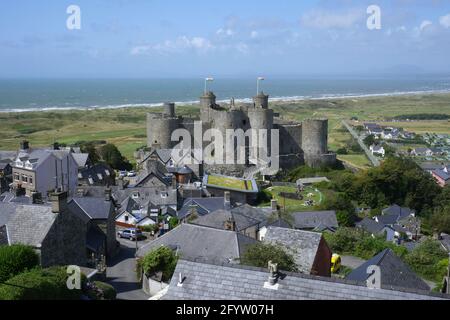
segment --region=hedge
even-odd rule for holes
[[[4,282],[13,277],[25,271],[33,269],[39,265],[39,257],[35,251],[31,247],[23,245],[14,245],[10,246],[0,246],[0,282]]]

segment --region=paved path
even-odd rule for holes
[[[371,162],[376,167],[380,166],[380,162],[372,153],[367,147],[364,143],[363,140],[357,133],[346,121],[341,121],[344,126],[349,132],[357,141],[360,146],[364,151],[366,155]]]
[[[121,244],[120,252],[112,260],[108,265],[107,274],[107,282],[115,288],[117,292],[117,299],[124,300],[147,300],[150,298],[142,291],[140,283],[138,283],[135,270],[136,266],[135,253],[136,251],[135,246],[135,242],[121,239],[117,239]],[[143,246],[144,242],[139,242],[139,246]]]
[[[341,256],[342,261],[342,265],[350,268],[355,269],[362,265],[362,264],[366,262],[365,260],[352,256]]]

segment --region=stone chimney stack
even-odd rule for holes
[[[32,195],[32,204],[43,204],[42,194],[38,192],[34,192]]]
[[[271,199],[271,209],[272,213],[277,213],[278,211],[278,204],[277,200],[273,199],[272,201]]]
[[[66,192],[54,192],[50,194],[50,201],[52,205],[52,212],[55,213],[61,213],[66,210],[67,206],[68,193]]]
[[[176,175],[173,175],[172,178],[172,187],[175,188],[177,187],[177,179]]]
[[[110,188],[106,188],[108,189],[105,189],[105,201],[109,202],[110,201],[112,200],[112,190]]]
[[[269,276],[268,282],[271,286],[275,286],[277,282],[278,278],[278,264],[271,261],[268,262]]]
[[[236,231],[236,223],[234,219],[233,218],[229,218],[225,223],[225,230],[232,231]]]
[[[24,140],[20,142],[20,150],[27,151],[25,150],[29,150],[29,142],[26,140]]]
[[[226,210],[230,210],[231,208],[231,192],[227,191],[225,191],[224,194],[224,206]]]

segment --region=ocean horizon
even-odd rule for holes
[[[17,112],[63,110],[128,108],[137,107],[157,107],[168,101],[182,105],[197,104],[204,89],[204,80],[199,78],[193,79],[20,79],[0,79],[0,112]],[[260,83],[260,89],[270,96],[271,101],[293,101],[309,99],[324,99],[357,98],[383,96],[393,96],[450,92],[450,76],[438,76],[408,75],[400,77],[322,77],[300,78],[268,78]],[[208,89],[215,92],[218,101],[227,102],[232,98],[241,103],[251,102],[253,97],[256,93],[256,79],[244,78],[246,79],[218,78],[208,85]]]

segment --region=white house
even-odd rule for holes
[[[376,145],[372,145],[371,147],[370,145],[370,150],[374,156],[375,155],[376,155],[384,157],[385,155],[385,148],[384,150],[383,146]]]

